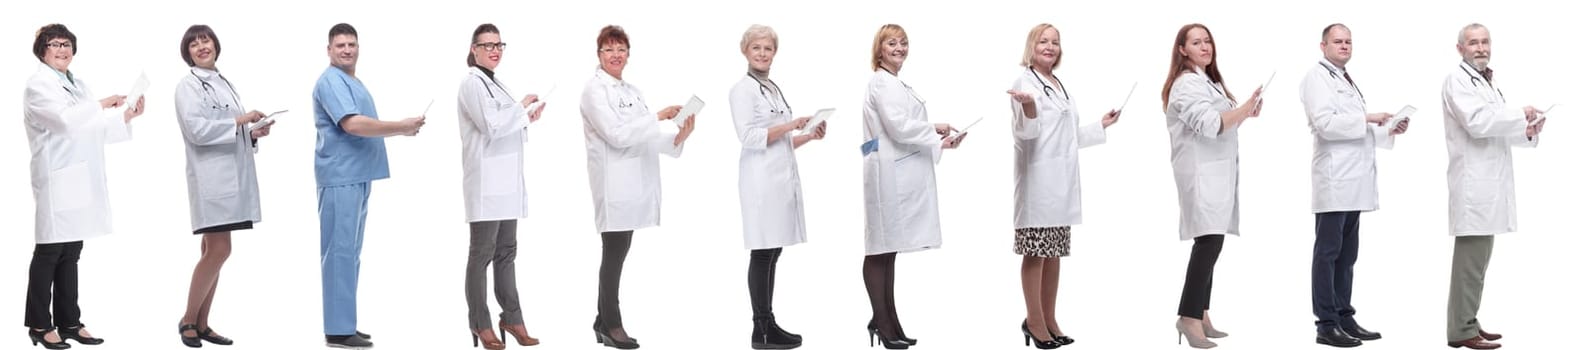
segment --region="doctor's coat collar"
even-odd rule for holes
[[[606,85],[611,86],[622,86],[626,85],[625,81],[618,79],[607,73],[602,67],[596,66],[597,77]]]

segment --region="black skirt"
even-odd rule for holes
[[[241,222],[226,224],[203,228],[194,231],[194,234],[218,233],[252,229],[253,225],[252,221],[243,221]]]

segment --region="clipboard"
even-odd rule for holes
[[[1264,102],[1264,96],[1270,86],[1271,83],[1277,72],[1278,71],[1274,70],[1269,77],[1269,78],[1261,87],[1261,94],[1257,98],[1257,102]]]
[[[836,108],[826,108],[817,111],[812,117],[812,119],[801,130],[801,134],[810,134],[822,123],[826,121],[834,112]]]
[[[688,103],[684,105],[678,114],[672,119],[680,129],[693,116],[702,110],[705,104],[697,95],[692,95]]]
[[[127,96],[127,104],[135,104],[138,99],[144,96],[150,85],[146,72],[140,72],[139,76],[135,81],[131,90]]]
[[[968,132],[970,128],[974,126],[984,119],[984,117],[980,117],[963,128],[958,130],[958,131],[947,136],[947,138],[956,138],[961,137]]]
[[[289,110],[282,110],[276,112],[270,113],[256,122],[248,125],[247,131],[251,132],[259,128],[269,125],[274,122],[274,118],[279,115],[286,113]]]
[[[1410,105],[1406,105],[1398,112],[1387,121],[1385,125],[1391,130],[1397,128],[1399,124],[1404,122],[1412,115],[1418,111],[1418,109]]]
[[[1557,104],[1553,104],[1546,109],[1538,112],[1538,117],[1527,124],[1529,126],[1533,126],[1541,122],[1546,119],[1546,113],[1550,112],[1553,109],[1559,105]]]
[[[1121,113],[1126,106],[1137,86],[1138,82],[1137,81],[1132,84],[1130,89],[1126,96],[1126,97],[1122,104],[1116,109],[1121,116]]]

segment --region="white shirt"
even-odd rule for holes
[[[1012,101],[1012,129],[1014,137],[1015,161],[1014,228],[1042,228],[1078,225],[1082,221],[1079,161],[1079,149],[1105,143],[1106,134],[1099,120],[1081,125],[1076,105],[1059,82],[1049,81],[1027,68],[1021,70],[1011,89],[1027,93],[1035,99],[1036,119],[1027,118],[1022,102]]]
[[[586,84],[582,95],[580,109],[583,117],[587,150],[588,172],[593,200],[597,232],[611,232],[635,230],[659,225],[661,193],[659,166],[659,155],[664,153],[675,158],[681,155],[683,144],[672,145],[677,132],[663,132],[659,130],[656,114],[649,111],[638,88],[597,68],[597,72]]]

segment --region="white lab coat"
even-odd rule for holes
[[[1468,64],[1462,63],[1446,78],[1442,91],[1443,108],[1446,142],[1449,155],[1448,170],[1450,234],[1456,236],[1486,236],[1517,231],[1517,215],[1511,147],[1535,147],[1539,139],[1525,137],[1527,122],[1523,109],[1508,108],[1502,93],[1484,79]]]
[[[525,190],[524,157],[524,144],[529,111],[502,84],[488,76],[479,68],[473,66],[461,81],[457,101],[464,181],[463,190],[467,222],[507,220],[526,217],[527,201]]]
[[[1312,213],[1355,211],[1374,211],[1378,209],[1378,195],[1375,148],[1392,149],[1393,141],[1389,127],[1368,123],[1366,105],[1360,91],[1344,77],[1344,71],[1325,59],[1311,68],[1300,84],[1300,96],[1313,135],[1312,186]]]
[[[25,94],[24,123],[31,151],[31,181],[35,204],[35,243],[42,244],[80,241],[109,234],[112,230],[105,166],[104,145],[131,139],[131,128],[125,121],[121,108],[102,109],[86,83],[74,76],[75,84],[66,82],[55,70],[41,63],[28,82]]]
[[[1081,208],[1080,173],[1078,159],[1079,149],[1105,143],[1106,134],[1100,121],[1081,124],[1076,105],[1059,83],[1045,80],[1029,69],[1023,69],[1011,88],[1029,94],[1035,99],[1036,119],[1026,118],[1023,104],[1015,100],[1011,101],[1015,156],[1014,228],[1036,228],[1070,226],[1080,224],[1082,219]]]
[[[675,158],[681,155],[683,144],[672,145],[677,132],[660,132],[656,115],[648,109],[638,88],[597,68],[596,74],[586,84],[582,94],[580,108],[584,123],[589,178],[593,200],[597,233],[635,230],[659,225],[661,193],[659,166],[659,154],[665,154]]]
[[[178,82],[174,99],[178,124],[185,140],[186,168],[192,230],[242,222],[262,222],[257,175],[254,158],[255,148],[254,143],[246,127],[237,125],[235,118],[246,113],[233,86],[216,71],[194,67]]]
[[[877,69],[868,85],[863,112],[865,140],[877,140],[878,150],[864,157],[864,181],[866,217],[866,255],[896,252],[908,252],[941,247],[942,241],[934,167],[941,155],[943,141],[928,118],[923,100],[908,86],[891,73]]]
[[[1225,95],[1221,84],[1214,84],[1203,72],[1191,71],[1178,76],[1171,87],[1165,115],[1171,144],[1171,162],[1177,187],[1180,210],[1180,240],[1187,240],[1206,235],[1219,234],[1238,235],[1238,126],[1221,131],[1221,113],[1235,108],[1234,102]]]
[[[768,145],[768,128],[792,121],[790,107],[785,105],[780,89],[770,84],[763,86],[754,78],[747,75],[730,90],[729,101],[733,120],[741,146],[738,184],[745,249],[768,249],[794,245],[806,242],[801,186],[792,140],[794,133],[787,134]]]

